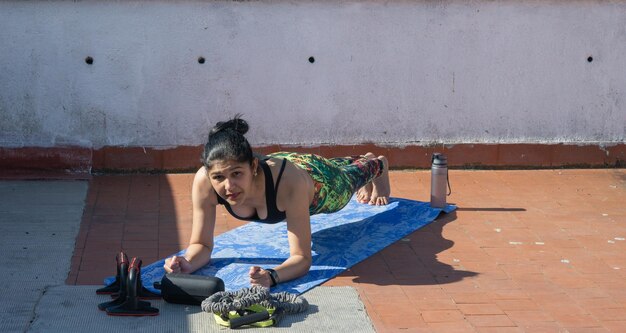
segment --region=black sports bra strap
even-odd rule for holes
[[[269,191],[273,191],[274,189],[274,185],[271,170],[269,166],[267,165],[266,160],[260,160],[259,163],[263,170],[265,175],[265,180],[266,194],[269,189]]]
[[[282,163],[281,168],[277,177],[277,180],[275,186],[275,191],[277,194],[279,184],[284,170],[286,165],[286,159],[283,159]]]

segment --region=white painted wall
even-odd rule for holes
[[[4,1],[0,2],[0,147],[80,145],[97,148],[110,145],[158,147],[202,144],[211,125],[240,111],[251,124],[250,141],[254,144],[348,144],[369,142],[395,144],[440,142],[459,143],[502,142],[625,142],[626,125],[626,1],[390,1],[354,2],[332,1],[263,1],[253,2],[205,1]],[[94,57],[94,65],[84,63],[87,56]],[[206,64],[196,62],[199,56],[206,58]]]

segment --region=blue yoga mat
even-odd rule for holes
[[[336,213],[315,215],[311,217],[312,238],[312,266],[308,274],[300,278],[280,284],[272,289],[272,292],[286,291],[292,293],[301,294],[337,275],[436,219],[442,211],[448,213],[457,209],[451,204],[443,209],[433,208],[428,203],[396,198],[392,198],[387,206],[372,206],[358,203],[354,197],[345,208]],[[207,276],[216,276],[224,280],[226,291],[250,287],[248,275],[250,266],[272,267],[281,263],[289,257],[286,223],[266,224],[253,222],[229,231],[215,237],[211,262],[193,274]],[[161,280],[165,273],[163,267],[164,259],[142,268],[142,282],[147,289],[159,293],[153,287],[153,283]],[[115,281],[113,276],[104,280],[107,285]],[[176,255],[183,255],[186,250],[182,250]]]

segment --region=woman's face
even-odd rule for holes
[[[241,205],[249,196],[253,186],[254,172],[257,166],[258,160],[255,159],[252,164],[226,160],[222,161],[214,161],[208,171],[208,175],[211,183],[216,192],[232,206]]]

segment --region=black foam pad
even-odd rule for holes
[[[155,288],[161,290],[161,295],[165,301],[170,303],[194,305],[200,305],[203,300],[217,292],[225,290],[224,282],[220,278],[209,276],[202,276],[178,273],[172,273],[164,276],[160,283],[155,283]]]

